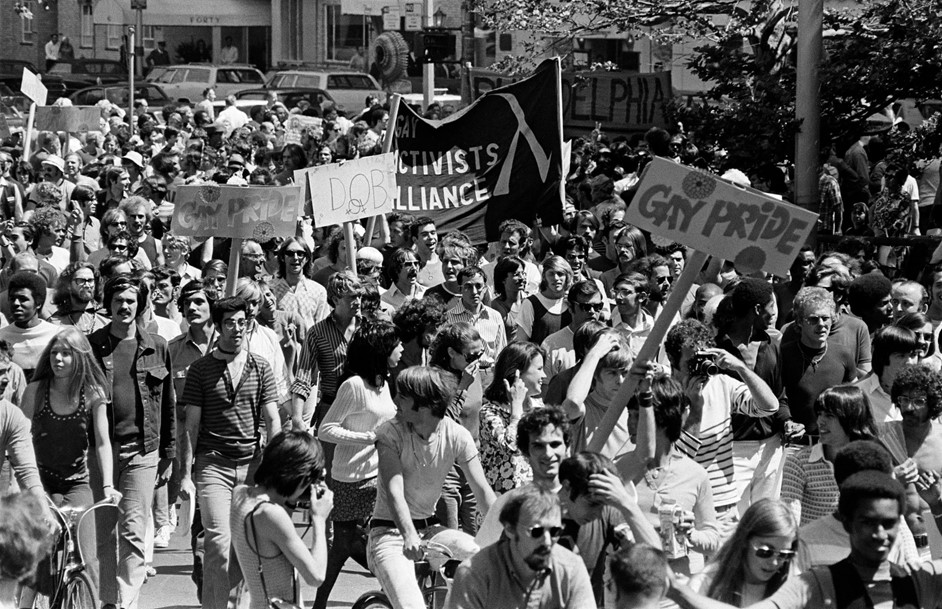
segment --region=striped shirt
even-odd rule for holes
[[[482,304],[480,313],[476,314],[466,309],[463,302],[459,301],[457,305],[446,312],[446,319],[449,324],[460,322],[466,322],[472,325],[480,334],[485,346],[485,353],[494,360],[507,344],[506,332],[502,316],[495,310]]]
[[[320,389],[322,403],[331,404],[336,395],[346,358],[347,344],[343,329],[339,328],[332,316],[318,322],[308,331],[303,344],[297,372],[291,388],[291,392],[306,400],[309,396],[313,385],[317,384]]]
[[[729,506],[738,502],[734,474],[732,443],[731,413],[739,413],[754,417],[771,416],[775,411],[763,411],[754,400],[746,384],[722,374],[711,377],[703,387],[704,404],[698,437],[684,430],[677,444],[679,449],[706,469],[709,476],[714,498],[714,505],[718,508]]]
[[[835,479],[832,465],[824,456],[822,444],[812,446],[803,448],[797,452],[787,456],[784,466],[781,495],[781,499],[792,511],[800,527],[832,513],[838,508],[839,490]]]
[[[329,316],[330,312],[325,288],[312,280],[302,277],[297,285],[292,288],[284,278],[275,278],[271,284],[271,289],[277,300],[277,308],[300,319],[303,325],[300,329],[305,334],[311,326]]]
[[[195,454],[214,454],[238,463],[249,462],[259,445],[263,406],[277,403],[277,394],[274,377],[270,366],[264,359],[246,351],[246,360],[238,383],[234,388],[225,360],[217,358],[211,353],[194,362],[188,370],[182,398],[184,404],[202,409]]]

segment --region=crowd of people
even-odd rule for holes
[[[412,564],[424,556],[424,540],[445,526],[472,537],[481,550],[458,568],[446,607],[651,607],[671,601],[687,607],[937,606],[942,515],[942,361],[938,341],[942,310],[942,267],[912,277],[861,239],[849,236],[831,248],[802,248],[786,278],[740,273],[730,261],[710,259],[676,311],[664,308],[690,252],[623,222],[639,176],[651,156],[689,157],[692,145],[657,128],[633,142],[598,135],[575,141],[562,225],[503,221],[494,244],[475,244],[459,230],[441,234],[433,217],[394,213],[357,226],[351,243],[340,227],[316,227],[304,216],[292,237],[240,242],[239,268],[229,269],[230,239],[177,237],[171,230],[175,188],[189,183],[292,185],[294,170],[380,151],[389,110],[372,100],[358,117],[344,118],[332,104],[291,108],[272,100],[234,122],[235,103],[209,123],[206,110],[172,104],[159,119],[139,103],[133,136],[119,109],[102,106],[107,133],[39,134],[35,153],[23,160],[16,139],[0,147],[1,269],[0,274],[0,448],[9,462],[3,485],[22,494],[0,501],[0,578],[29,588],[30,556],[42,554],[41,527],[17,527],[25,512],[40,516],[47,497],[60,506],[114,500],[117,514],[97,516],[90,565],[104,609],[135,609],[151,567],[153,549],[167,548],[181,497],[199,504],[192,528],[193,578],[203,608],[224,609],[246,589],[253,609],[263,609],[275,598],[299,603],[297,577],[318,588],[313,607],[325,608],[342,567],[351,557],[371,571],[396,609],[426,607]],[[285,143],[283,124],[291,112],[323,117],[323,132],[303,132],[300,144]],[[671,326],[655,357],[641,362],[638,353],[662,314]],[[310,545],[298,537],[291,514],[305,511],[314,531]],[[759,173],[752,180],[768,187],[787,176]]]

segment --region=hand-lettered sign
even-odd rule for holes
[[[216,184],[178,186],[172,220],[172,230],[175,234],[185,236],[215,236],[248,239],[264,242],[274,237],[289,237],[295,234],[298,218],[301,214],[299,192],[296,186],[280,187],[252,187],[220,186]]]
[[[36,127],[39,131],[73,132],[71,133],[100,130],[101,108],[93,106],[86,107],[72,106],[37,106],[35,119]]]
[[[304,116],[297,114],[289,116],[285,122],[285,134],[284,143],[291,143],[300,144],[303,130],[307,129],[310,136],[319,140],[323,138],[323,118]]]
[[[385,153],[337,164],[317,166],[306,170],[315,226],[321,227],[392,212],[398,195],[398,189],[395,153]]]
[[[23,68],[23,72],[20,89],[22,93],[38,105],[42,106],[46,104],[48,95],[48,89],[42,82],[40,77],[30,71],[26,68]]]
[[[709,173],[687,167],[662,158],[655,158],[647,167],[625,218],[625,222],[709,254],[732,261],[740,273],[749,273],[762,270],[784,277],[791,263],[815,226],[817,214],[773,198],[759,191],[735,185]]]

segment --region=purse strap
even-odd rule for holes
[[[261,554],[258,542],[257,533],[253,518],[256,512],[264,505],[271,502],[263,501],[258,503],[248,515],[245,521],[245,526],[251,525],[252,538],[254,543],[253,551],[258,558],[258,564],[257,571],[260,578],[263,591],[267,602],[270,604],[271,598],[268,593],[262,563],[263,558]]]

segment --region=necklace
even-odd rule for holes
[[[670,472],[673,461],[673,455],[668,453],[668,459],[667,464],[663,466],[649,467],[645,472],[644,477],[647,484],[651,489],[656,491],[666,480]]]
[[[415,432],[410,430],[410,441],[412,449],[413,454],[416,461],[423,467],[429,467],[430,463],[429,463],[427,455],[424,455],[420,458],[416,449],[415,442]]]
[[[825,342],[824,347],[819,355],[810,354],[806,353],[805,347],[799,340],[799,350],[802,356],[803,364],[807,361],[809,361],[812,368],[812,372],[816,372],[818,365],[826,355],[828,348],[827,342]]]

